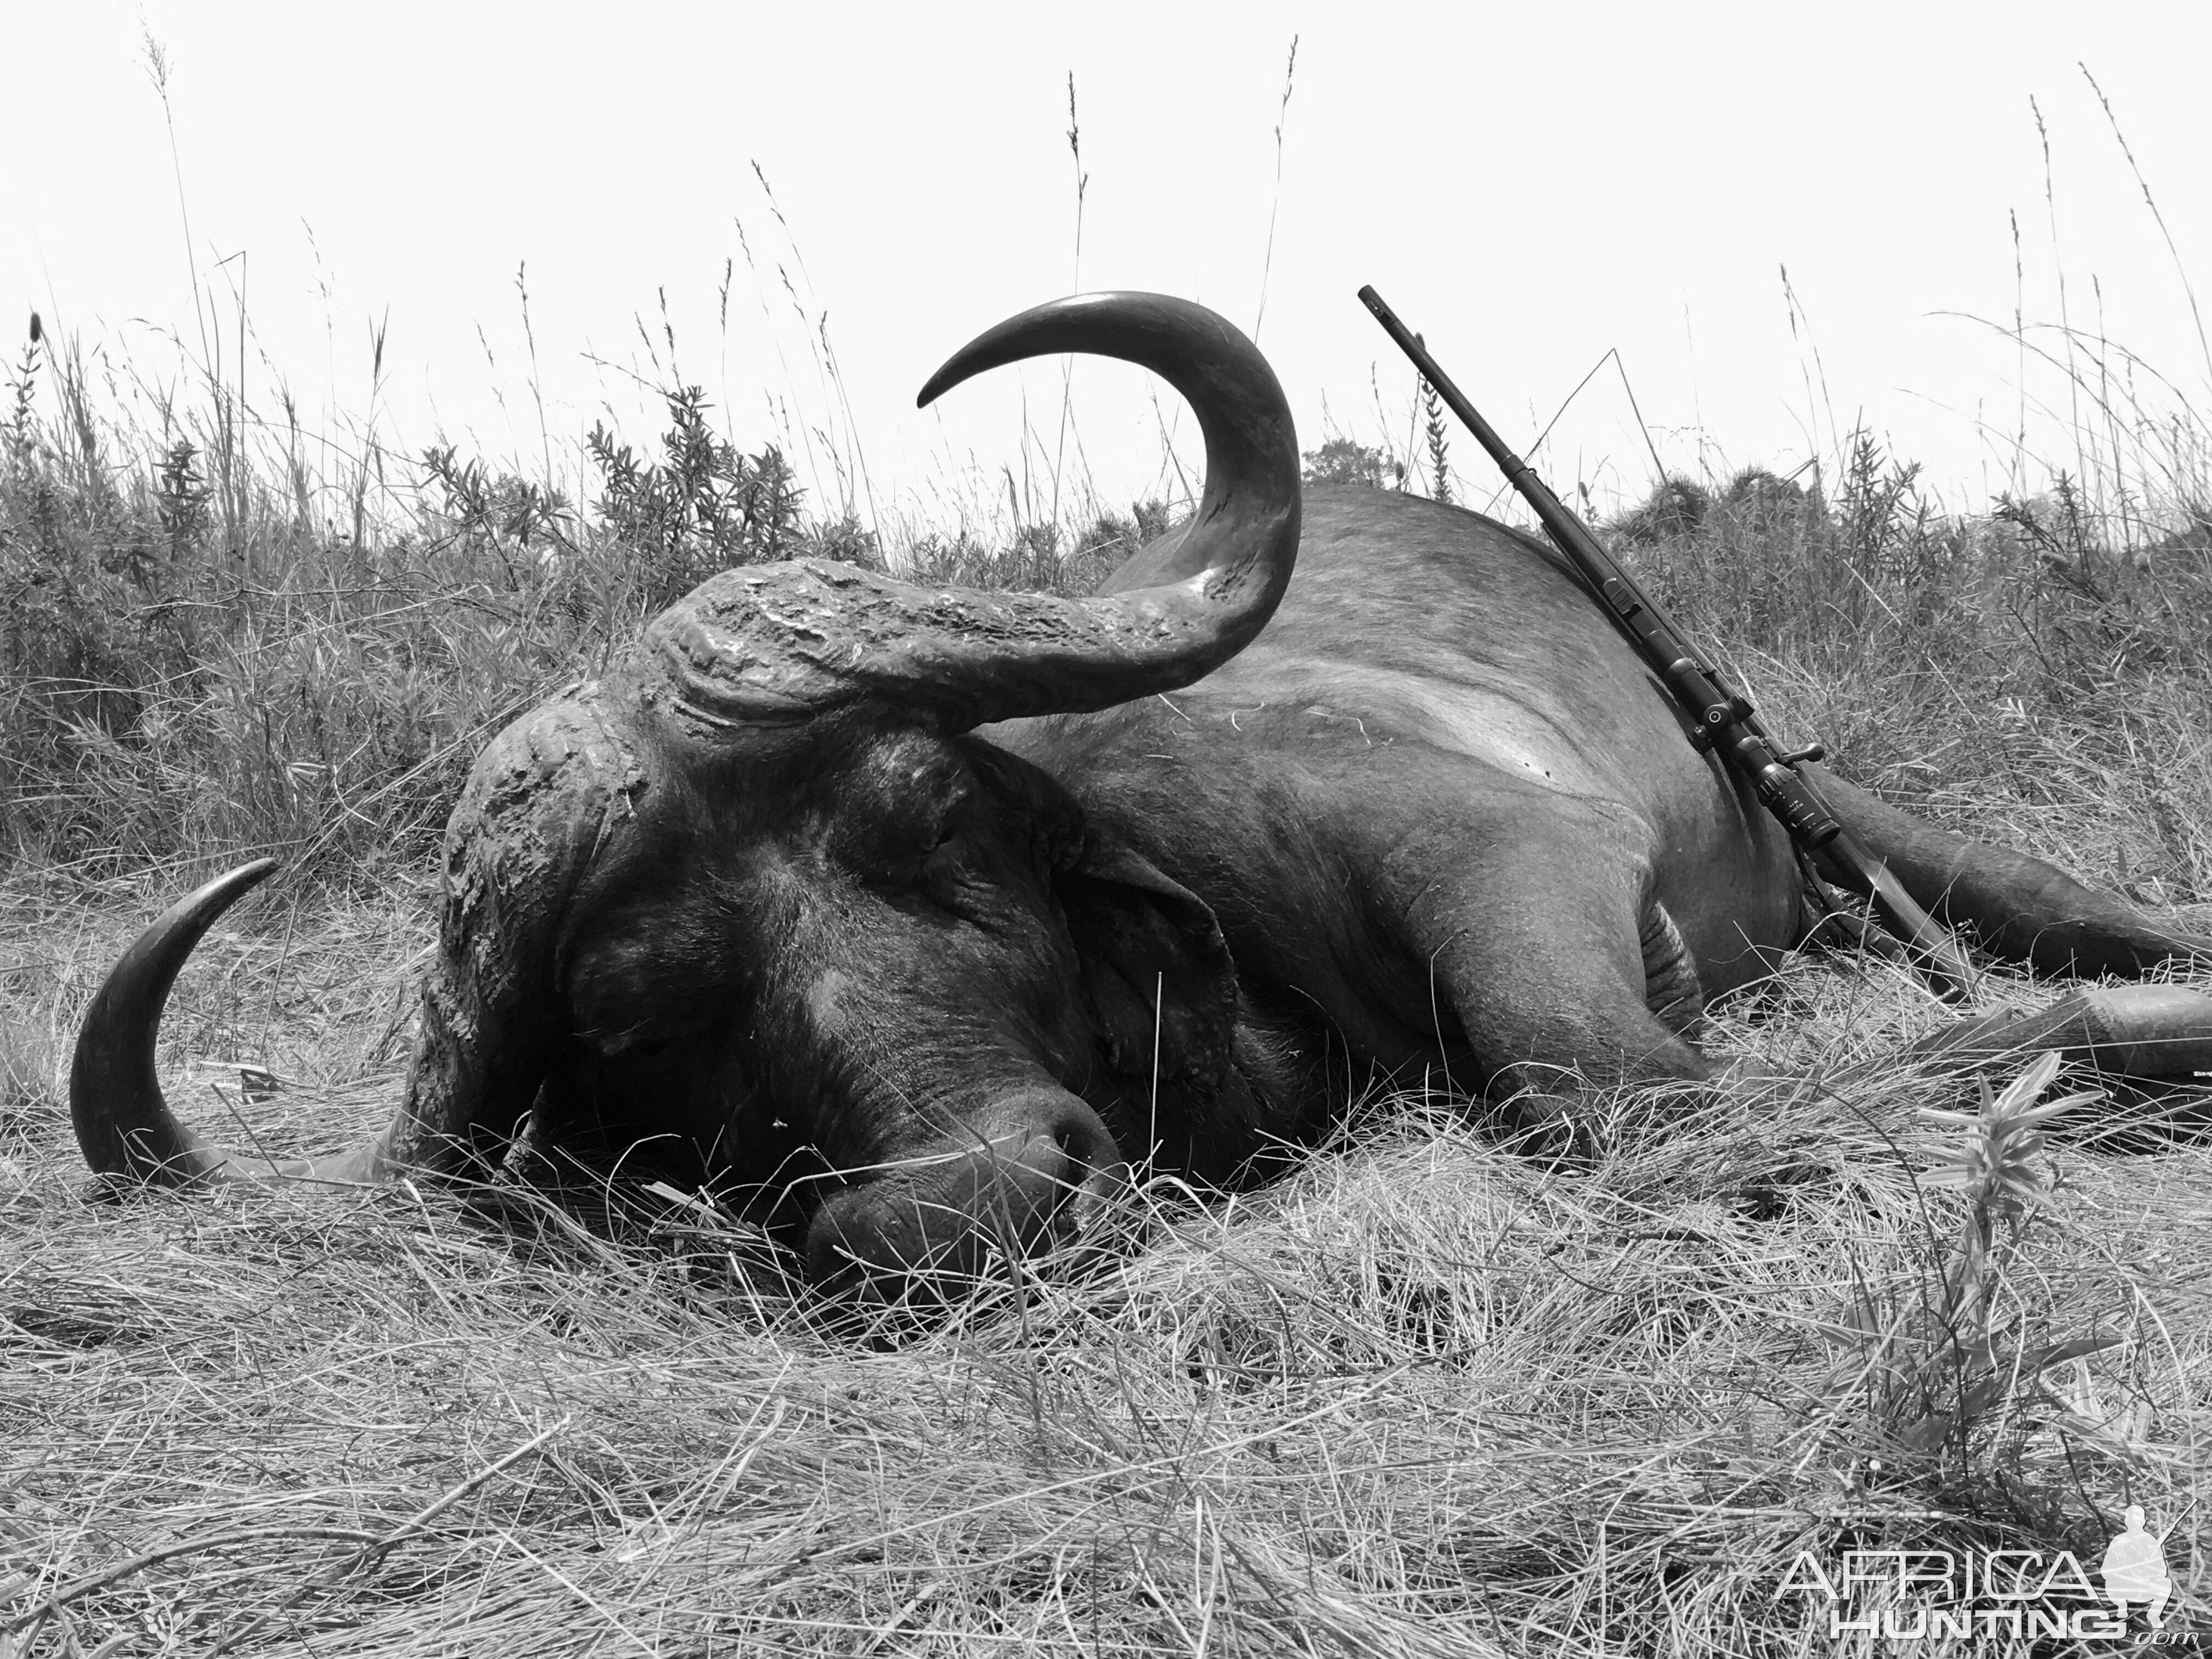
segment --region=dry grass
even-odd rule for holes
[[[1137,1244],[1092,1272],[1000,1278],[943,1328],[872,1344],[828,1329],[744,1229],[635,1193],[619,1238],[556,1212],[413,1189],[325,1200],[89,1202],[56,1085],[68,1036],[98,974],[167,881],[98,903],[6,895],[8,1089],[0,1115],[0,1622],[45,1653],[550,1654],[1806,1652],[1810,1613],[1774,1589],[1800,1549],[2000,1547],[2099,1553],[2127,1500],[2180,1525],[2167,1549],[2185,1604],[2197,1591],[2212,1328],[2201,1234],[2212,1216],[2212,1161],[2203,1145],[2062,1136],[2041,1219],[1990,1268],[2000,1346],[2112,1338],[2079,1368],[2017,1377],[1952,1442],[1931,1446],[1850,1336],[1855,1310],[1937,1306],[1966,1201],[1916,1180],[1936,1158],[1916,1109],[1959,1095],[1889,1057],[1943,1014],[1892,968],[1811,959],[1725,1014],[1714,1042],[1822,1085],[1701,1103],[1624,1098],[1591,1165],[1559,1170],[1504,1151],[1459,1121],[1382,1102],[1290,1181],[1225,1204],[1148,1192]],[[425,934],[422,893],[289,913],[274,903],[210,939],[166,1027],[180,1101],[210,1129],[276,1149],[347,1139],[389,1109],[402,1060],[401,994]],[[2115,1124],[2107,1103],[2069,1113],[2087,1131]]]

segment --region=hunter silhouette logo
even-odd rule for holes
[[[2160,1538],[2145,1529],[2143,1508],[2131,1504],[2124,1511],[2125,1529],[2112,1539],[2104,1555],[2100,1571],[2107,1595],[2124,1621],[2130,1603],[2143,1602],[2153,1629],[2163,1628],[2165,1608],[2172,1590]]]
[[[1800,1551],[1778,1587],[1778,1594],[1815,1596],[1808,1610],[1830,1637],[1856,1633],[1898,1642],[1942,1638],[2125,1640],[2131,1607],[2142,1607],[2153,1631],[2163,1631],[2172,1589],[2160,1535],[2148,1529],[2142,1508],[2130,1504],[2124,1511],[2124,1528],[2111,1540],[2100,1564],[2102,1595],[2073,1553],[2002,1548],[1968,1552],[1893,1549],[1850,1551],[1825,1565],[1809,1551]]]

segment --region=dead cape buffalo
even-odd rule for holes
[[[1741,786],[1684,740],[1683,720],[1547,545],[1466,511],[1371,489],[1301,490],[1293,423],[1274,374],[1238,331],[1196,304],[1123,292],[1043,305],[982,334],[928,382],[923,403],[978,372],[1042,353],[1095,352],[1147,366],[1187,398],[1204,433],[1206,479],[1196,514],[1084,599],[927,587],[808,559],[720,574],[659,617],[600,679],[572,686],[498,735],[477,759],[447,831],[442,916],[404,1103],[380,1138],[346,1153],[278,1167],[209,1146],[163,1101],[152,1057],[162,999],[193,942],[266,864],[212,882],[159,920],[114,969],[84,1024],[71,1080],[75,1126],[95,1170],[149,1182],[376,1181],[401,1170],[486,1170],[514,1142],[619,1152],[653,1140],[703,1180],[762,1182],[817,1159],[799,1223],[810,1272],[831,1286],[907,1286],[928,1268],[968,1269],[990,1242],[1027,1249],[1078,1233],[1134,1156],[1211,1182],[1232,1179],[1263,1146],[1307,1139],[1371,1076],[1447,1079],[1468,1091],[1559,1078],[1705,1079],[1693,1036],[1705,1000],[1741,985],[1805,933],[1804,883],[1784,835]],[[1832,804],[1926,906],[2039,968],[2130,974],[2202,945],[2033,860],[1941,833],[1832,779]],[[2077,1009],[2092,1038],[2177,1044],[2180,1066],[2212,1065],[2212,1003],[2187,994]]]

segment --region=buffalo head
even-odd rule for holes
[[[1248,340],[1203,307],[1153,295],[1109,294],[1061,301],[1020,315],[972,342],[928,382],[922,402],[983,369],[1044,352],[1093,351],[1151,367],[1190,401],[1206,441],[1206,487],[1189,525],[1128,566],[1102,596],[1079,599],[923,587],[820,560],[752,567],[719,574],[659,617],[600,680],[571,687],[497,736],[477,759],[447,830],[441,931],[403,1104],[380,1137],[345,1154],[282,1165],[210,1147],[170,1111],[154,1073],[155,1030],[167,987],[206,926],[272,866],[263,860],[208,884],[164,915],[119,962],[92,1006],[76,1047],[70,1101],[82,1148],[96,1170],[143,1182],[350,1182],[490,1167],[517,1138],[611,1154],[658,1148],[702,1177],[769,1183],[813,1169],[803,1247],[817,1279],[881,1290],[1070,1236],[1150,1144],[1200,1166],[1230,1149],[1256,1109],[1231,1055],[1238,994],[1227,951],[1207,906],[1091,822],[1054,779],[975,734],[978,726],[1019,716],[1094,710],[1189,684],[1243,647],[1268,619],[1288,582],[1300,532],[1297,444],[1280,387]]]

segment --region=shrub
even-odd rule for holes
[[[1672,477],[1605,527],[1621,557],[1690,635],[1735,671],[1777,732],[1793,743],[1819,737],[1850,775],[1940,819],[1957,813],[1970,793],[2036,811],[2063,802],[2094,802],[2107,817],[2101,847],[2043,848],[2154,902],[2212,896],[2212,833],[2188,802],[2212,791],[2212,528],[2188,502],[2171,503],[2164,524],[2094,513],[2076,481],[2062,477],[2045,496],[2001,499],[1986,517],[1940,513],[1923,491],[1917,471],[1862,433],[1851,439],[1833,495],[1753,469],[1720,485]]]
[[[1018,525],[1005,544],[995,545],[965,528],[953,533],[924,532],[908,549],[906,565],[913,580],[992,589],[1080,594],[1091,592],[1127,558],[1180,523],[1165,502],[1153,498],[1133,505],[1129,515],[1102,511],[1065,551],[1059,526],[1050,521]]]
[[[1404,465],[1388,459],[1380,449],[1362,445],[1344,437],[1326,441],[1317,449],[1303,453],[1302,480],[1309,486],[1346,483],[1377,488],[1402,487],[1407,471]]]
[[[748,458],[714,433],[705,419],[708,405],[700,387],[689,386],[666,395],[670,422],[659,464],[641,465],[631,450],[596,424],[586,443],[604,483],[598,510],[607,532],[642,561],[641,590],[651,611],[663,607],[720,568],[789,557],[799,550],[802,493],[780,453],[771,446]],[[853,535],[859,526],[848,518],[839,547],[873,555],[872,541]]]

